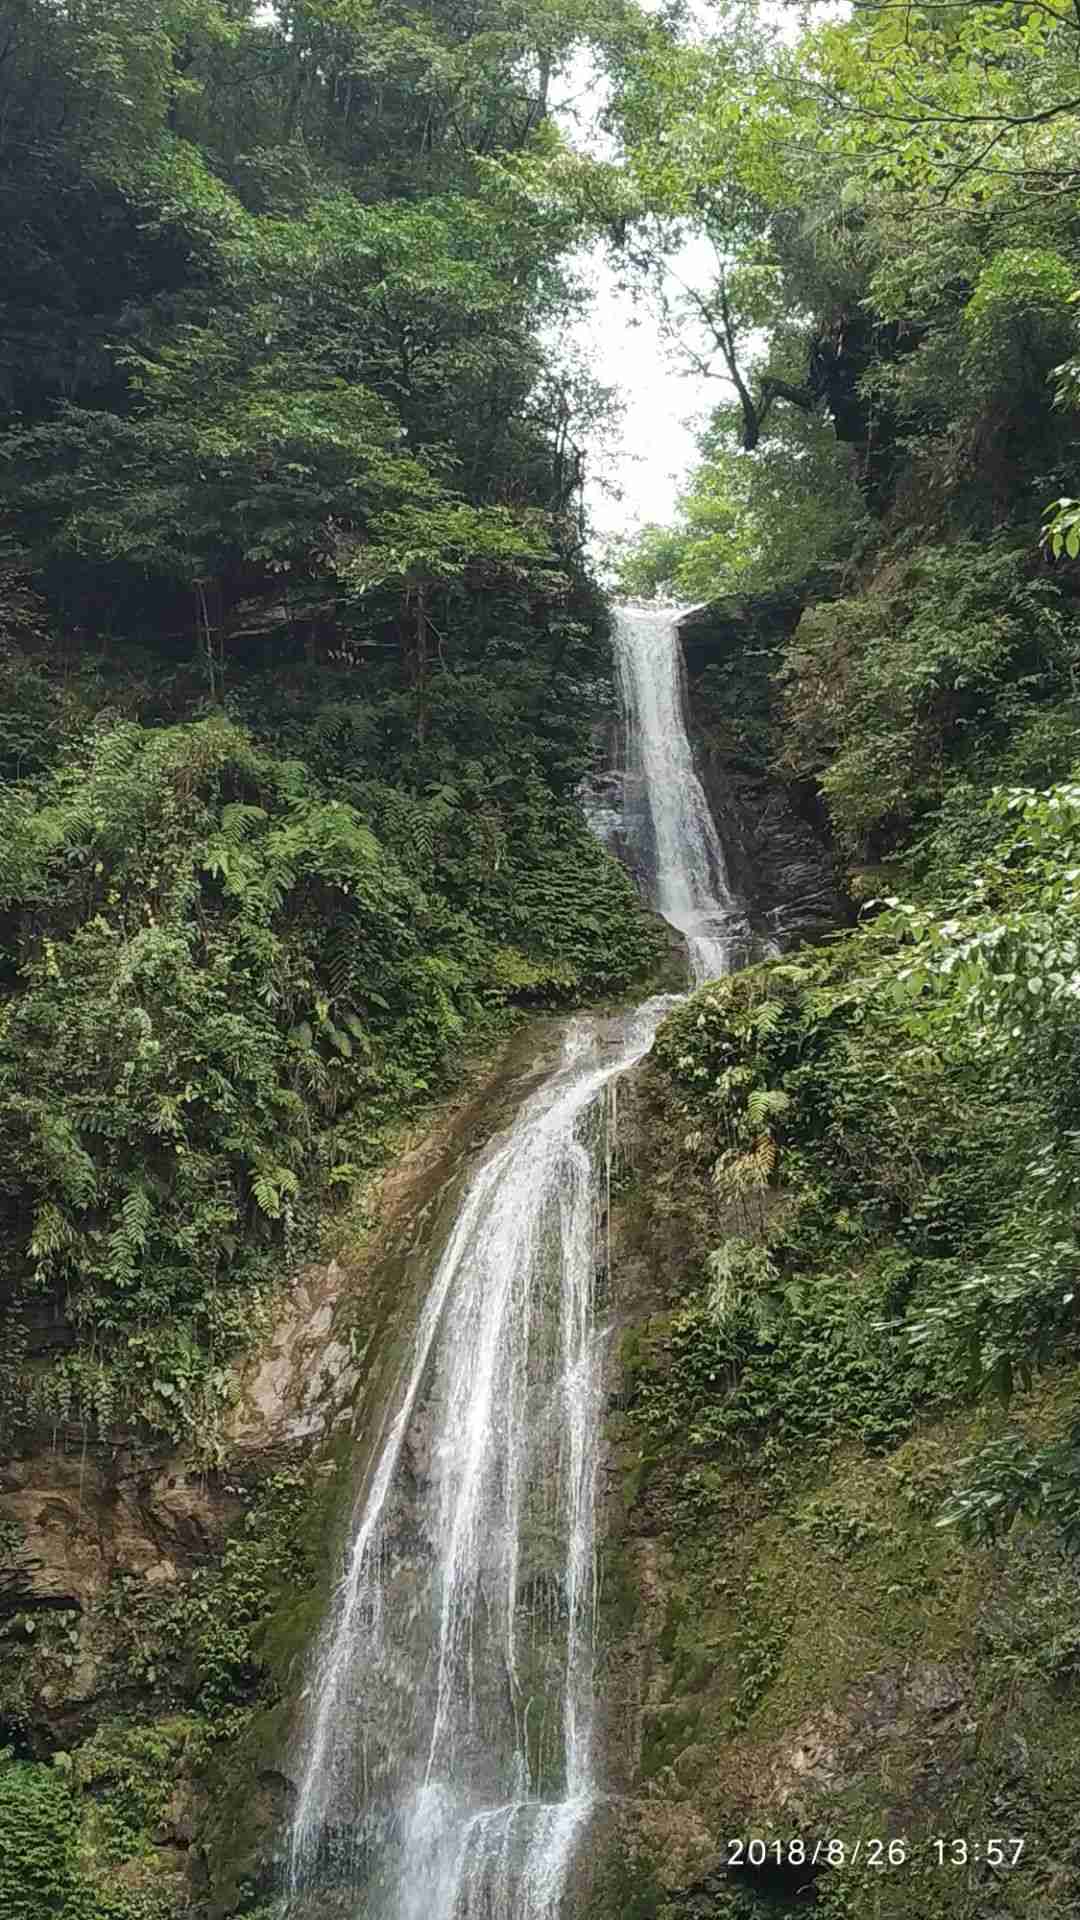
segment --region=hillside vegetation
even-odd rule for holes
[[[643,1729],[645,1790],[675,1807],[669,1843],[640,1854],[643,1914],[697,1911],[670,1861],[697,1813],[716,1832],[908,1834],[921,1865],[826,1874],[817,1905],[830,1914],[969,1916],[1071,1912],[1080,1890],[1075,1821],[1080,1428],[1076,1215],[1080,1174],[1080,750],[1077,474],[1080,263],[1075,166],[1080,34],[1065,7],[867,5],[840,19],[806,10],[799,33],[777,39],[736,8],[720,32],[637,64],[614,103],[625,167],[593,185],[638,210],[626,272],[654,283],[680,235],[711,240],[715,269],[667,294],[672,345],[717,378],[717,400],[672,525],[648,527],[611,556],[624,592],[717,603],[713,628],[696,616],[693,716],[711,755],[772,772],[830,829],[859,918],[852,929],[702,990],[665,1025],[653,1054],[643,1123],[659,1157],[629,1176],[627,1207],[656,1273],[662,1309],[628,1338],[629,1532],[664,1545],[668,1609]],[[1003,1875],[974,1859],[950,1878],[927,1866],[933,1833],[988,1833],[996,1823],[1034,1839],[1024,1871]],[[764,1893],[708,1882],[709,1913],[767,1911]]]
[[[10,1438],[45,1427],[194,1438],[212,1461],[229,1356],[256,1324],[263,1286],[308,1245],[319,1208],[349,1194],[409,1110],[444,1084],[462,1049],[517,1005],[604,996],[650,968],[657,943],[626,878],[587,835],[573,798],[608,675],[604,609],[583,565],[580,435],[606,401],[587,375],[539,346],[539,332],[582,299],[565,263],[581,222],[526,195],[508,169],[523,148],[552,146],[546,91],[576,45],[631,31],[620,10],[402,10],[314,2],[271,11],[241,4],[62,6],[23,0],[0,11],[2,260],[0,659],[0,1149],[3,1155],[0,1420]]]
[[[624,1177],[628,1240],[664,1258],[659,1311],[626,1341],[627,1511],[676,1568],[653,1655],[667,1674],[640,1757],[647,1807],[764,1823],[761,1754],[860,1686],[872,1721],[895,1669],[918,1679],[900,1758],[795,1808],[792,1829],[870,1831],[882,1817],[1031,1833],[1024,1874],[830,1879],[823,1912],[952,1920],[1073,1913],[1080,1891],[1076,1838],[1080,1429],[1076,1216],[1080,1175],[1080,216],[1080,27],[1065,5],[856,4],[771,18],[734,4],[696,22],[616,1],[303,1],[270,9],[241,0],[1,0],[0,39],[0,1447],[12,1462],[57,1447],[106,1462],[175,1449],[213,1475],[237,1372],[280,1284],[469,1054],[525,1009],[623,995],[654,976],[663,948],[627,877],[586,831],[575,794],[611,692],[607,605],[587,562],[582,449],[613,400],[550,344],[582,305],[575,250],[602,245],[629,286],[662,302],[673,349],[718,384],[676,520],[618,545],[610,570],[622,593],[802,612],[715,656],[693,689],[693,723],[712,749],[775,781],[838,850],[858,924],[703,990],[663,1027],[640,1097],[653,1146]],[[249,1828],[282,1781],[267,1766],[323,1589],[346,1448],[336,1464],[285,1462],[225,1491],[245,1512],[229,1542],[167,1583],[114,1580],[90,1623],[60,1596],[33,1610],[19,1526],[0,1522],[0,1909],[20,1920],[155,1920],[267,1910],[270,1872]],[[602,1918],[765,1912],[761,1888],[695,1889],[636,1854]],[[605,159],[573,148],[551,121],[558,81],[583,49],[606,75]],[[97,1634],[100,1691],[66,1722],[63,1695]],[[711,245],[711,271],[687,278],[684,240]]]
[[[801,591],[805,609],[792,634],[755,659],[767,706],[749,750],[823,806],[864,911],[861,929],[739,988],[750,1025],[730,1027],[717,998],[679,1018],[686,1037],[673,1068],[708,1111],[718,1190],[771,1192],[784,1143],[816,1139],[810,1181],[851,1235],[889,1253],[880,1313],[918,1369],[917,1404],[957,1391],[962,1376],[1008,1392],[1072,1354],[1076,1328],[1077,1056],[1080,661],[1075,474],[1080,442],[1080,240],[1072,181],[1080,39],[1072,12],[1051,7],[868,7],[842,22],[809,17],[799,38],[769,42],[747,15],[731,15],[731,33],[638,63],[615,103],[627,155],[622,188],[639,206],[638,273],[653,274],[675,235],[696,228],[712,240],[717,269],[671,302],[672,334],[719,377],[718,402],[674,527],[648,529],[618,557],[627,587],[690,596]],[[1006,1525],[1020,1509],[1052,1508],[1072,1539],[1077,1527],[1080,1431],[1042,1456],[1005,1437],[973,1464],[950,1509],[970,1527]],[[744,687],[714,664],[700,689],[705,722],[745,753]],[[756,1295],[736,1243],[716,1252],[718,1297],[745,1314]],[[799,1266],[778,1253],[794,1215],[776,1208],[777,1251],[754,1256],[780,1292]]]
[[[586,370],[548,345],[585,299],[570,263],[584,223],[514,178],[516,158],[558,150],[548,97],[579,48],[611,49],[641,32],[629,7],[391,5],[325,0],[268,8],[243,0],[6,0],[0,15],[0,1429],[6,1503],[0,1526],[0,1909],[14,1920],[162,1920],[200,1900],[251,1909],[239,1838],[269,1734],[244,1732],[275,1704],[315,1622],[340,1489],[311,1463],[234,1461],[228,1436],[244,1354],[271,1337],[284,1281],[315,1254],[364,1237],[364,1185],[418,1113],[455,1087],[464,1060],[523,1010],[619,994],[655,968],[664,946],[626,876],[587,832],[574,796],[611,683],[606,609],[584,561],[582,440],[613,403]],[[157,1587],[124,1560],[118,1481],[132,1473],[139,1499],[162,1458],[206,1474],[199,1513],[231,1505],[239,1529],[221,1554],[189,1529],[163,1548]],[[34,1555],[72,1528],[56,1592]],[[361,1300],[349,1339],[364,1352],[376,1333]],[[213,1816],[229,1865],[206,1865]]]

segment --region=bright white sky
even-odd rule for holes
[[[567,332],[591,371],[605,385],[618,388],[625,407],[617,448],[589,445],[586,503],[598,537],[630,531],[645,521],[669,522],[673,515],[675,494],[697,457],[694,430],[725,395],[720,382],[686,376],[676,371],[660,334],[656,316],[642,300],[618,288],[613,273],[598,250],[588,263],[587,273],[596,291],[591,315]],[[605,481],[622,495],[620,500],[604,488]]]
[[[678,373],[660,334],[657,316],[640,295],[621,291],[600,247],[582,261],[583,277],[596,288],[592,312],[562,336],[603,385],[618,388],[625,410],[617,445],[585,442],[588,459],[586,506],[600,543],[616,533],[629,533],[645,521],[668,522],[673,517],[675,496],[697,458],[695,431],[726,394],[720,382]],[[573,144],[605,157],[614,156],[597,123],[604,104],[604,86],[589,55],[582,53],[563,77],[564,110],[556,105],[553,116]],[[677,262],[682,278],[707,277],[705,243],[690,246]]]

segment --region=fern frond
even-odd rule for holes
[[[221,839],[229,846],[238,847],[258,823],[264,822],[268,817],[265,809],[260,806],[236,802],[225,805],[222,811],[220,825]]]
[[[790,1096],[778,1089],[755,1088],[749,1095],[747,1101],[747,1116],[752,1126],[759,1129],[768,1117],[782,1114],[788,1111],[791,1105]]]
[[[286,1196],[295,1197],[299,1195],[300,1185],[297,1175],[289,1168],[278,1166],[260,1168],[252,1180],[252,1194],[260,1210],[269,1218],[276,1219],[281,1216]]]

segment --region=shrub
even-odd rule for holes
[[[0,798],[0,964],[8,970],[0,1038],[0,1137],[6,1162],[3,1246],[13,1289],[63,1300],[81,1340],[76,1351],[25,1386],[24,1415],[91,1419],[103,1428],[130,1415],[171,1436],[194,1430],[212,1450],[230,1352],[253,1328],[259,1291],[300,1237],[319,1183],[346,1184],[380,1156],[387,1126],[445,1075],[464,1039],[521,987],[559,996],[620,983],[649,957],[655,939],[624,876],[533,772],[520,809],[488,836],[482,806],[445,786],[421,799],[399,792],[380,809],[398,841],[430,849],[408,872],[358,807],[317,783],[302,764],[259,747],[246,730],[220,716],[156,730],[127,721],[92,728],[53,772]],[[433,882],[457,839],[464,906],[454,906]],[[500,836],[506,840],[509,898],[493,875]],[[485,866],[494,903],[482,917],[475,902]]]
[[[98,1920],[94,1899],[80,1871],[78,1855],[80,1820],[78,1804],[60,1770],[37,1764],[4,1763],[0,1755],[0,1910],[7,1920],[41,1920],[41,1916],[56,1916],[56,1920]]]
[[[1033,573],[1029,556],[1005,545],[965,542],[929,549],[885,572],[875,593],[818,607],[805,614],[786,654],[782,675],[786,772],[820,780],[838,836],[852,853],[873,857],[900,844],[917,822],[943,801],[947,785],[963,773],[985,778],[996,760],[1026,758],[1033,766],[1046,756],[1046,730],[1054,703],[1067,693],[1078,638],[1058,585]],[[1055,768],[1061,765],[1062,749],[1056,738],[1050,750]],[[1044,710],[1048,717],[1040,737],[1035,718]]]

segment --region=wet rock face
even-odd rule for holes
[[[837,1810],[861,1794],[879,1795],[881,1807],[875,1832],[882,1845],[906,1830],[911,1809],[895,1798],[890,1805],[888,1781],[898,1757],[914,1745],[927,1757],[916,1785],[924,1804],[946,1805],[948,1781],[932,1779],[934,1757],[949,1748],[951,1737],[970,1731],[971,1682],[958,1667],[925,1660],[868,1673],[858,1684],[770,1743],[756,1743],[741,1756],[729,1750],[727,1768],[705,1741],[687,1747],[649,1794],[631,1790],[613,1800],[603,1844],[648,1867],[665,1920],[721,1920],[739,1890],[752,1890],[791,1914],[811,1903],[827,1864],[813,1858],[839,1836],[855,1841]]]
[[[325,1442],[339,1425],[349,1422],[362,1372],[353,1344],[341,1335],[342,1306],[355,1280],[336,1259],[324,1265],[307,1269],[283,1298],[269,1337],[242,1374],[238,1399],[229,1422],[227,1440],[230,1455],[289,1453]]]
[[[768,1787],[764,1812],[773,1819],[786,1818],[796,1830],[819,1825],[822,1801],[851,1787],[884,1750],[915,1735],[929,1744],[964,1710],[967,1688],[959,1669],[926,1660],[869,1674],[834,1704],[830,1704],[779,1740],[768,1760]]]
[[[0,1722],[17,1732],[19,1745],[42,1755],[85,1735],[103,1714],[136,1703],[137,1695],[117,1669],[118,1616],[115,1596],[182,1587],[194,1570],[213,1561],[249,1507],[252,1490],[276,1467],[330,1438],[340,1423],[351,1419],[360,1374],[354,1344],[338,1330],[344,1303],[356,1277],[332,1261],[305,1271],[283,1292],[272,1330],[241,1371],[222,1435],[225,1465],[210,1471],[188,1452],[64,1435],[0,1466]]]
[[[772,769],[775,690],[773,683],[782,644],[795,629],[804,602],[789,594],[712,605],[686,617],[678,628],[685,662],[686,720],[697,769],[719,832],[732,887],[746,913],[746,925],[732,928],[732,943],[741,965],[774,948],[816,939],[854,917],[832,849],[826,817],[817,794],[781,779]],[[599,719],[594,731],[592,768],[579,793],[592,830],[629,871],[646,897],[650,878],[639,866],[641,784],[627,768],[625,729],[613,711]]]
[[[144,1824],[142,1849],[115,1869],[118,1886],[152,1870],[164,1915],[166,1883],[177,1914],[220,1915],[248,1909],[251,1887],[268,1887],[277,1871],[294,1788],[286,1776],[287,1720],[331,1577],[353,1468],[380,1413],[418,1309],[426,1243],[474,1150],[505,1123],[555,1047],[559,1023],[535,1021],[469,1074],[426,1132],[404,1148],[364,1197],[363,1214],[335,1224],[341,1254],[284,1280],[265,1329],[235,1374],[231,1400],[219,1433],[221,1464],[212,1470],[172,1446],[64,1429],[35,1436],[20,1456],[0,1461],[0,1745],[28,1762],[65,1762],[90,1839],[99,1832],[98,1795],[119,1791],[95,1744],[104,1736],[124,1749],[116,1767],[150,1771],[169,1788]],[[262,1585],[279,1577],[258,1558],[263,1536],[249,1529],[279,1477],[307,1468],[305,1508],[266,1538],[268,1555],[295,1544],[295,1581],[282,1581],[279,1600],[260,1624],[257,1657],[266,1662],[265,1704],[246,1735],[207,1754],[203,1730],[214,1710],[197,1701],[207,1644],[200,1610],[184,1611],[208,1591],[215,1611],[235,1596],[262,1607]],[[417,1481],[430,1473],[428,1436],[418,1426],[411,1463]],[[236,1542],[241,1554],[234,1585],[214,1583]]]
[[[686,616],[679,626],[687,674],[687,716],[700,774],[716,819],[736,891],[746,900],[758,933],[785,946],[817,938],[852,919],[852,911],[832,849],[825,812],[815,791],[782,780],[771,768],[775,728],[775,679],[783,644],[794,631],[805,603],[799,595],[783,593],[717,603]]]
[[[107,1602],[114,1581],[122,1577],[150,1589],[175,1586],[195,1567],[219,1551],[243,1507],[235,1490],[218,1476],[206,1476],[177,1454],[154,1462],[127,1450],[97,1451],[48,1451],[7,1462],[0,1471],[0,1514],[12,1540],[0,1589],[0,1652],[23,1652],[18,1688],[0,1683],[0,1716],[30,1751],[45,1753],[85,1735],[94,1725],[102,1699],[114,1696],[115,1617]]]
[[[398,1315],[407,1320],[413,1304],[396,1262],[386,1260],[387,1248],[416,1240],[479,1130],[483,1138],[514,1096],[522,1062],[510,1047],[505,1091],[497,1069],[491,1094],[483,1079],[448,1105],[438,1124],[386,1169],[370,1199],[376,1223],[369,1246],[310,1267],[283,1283],[265,1334],[239,1367],[219,1438],[222,1464],[208,1470],[192,1453],[119,1435],[104,1440],[73,1430],[41,1435],[23,1455],[0,1462],[0,1743],[43,1758],[88,1736],[103,1718],[145,1708],[147,1687],[123,1669],[124,1616],[149,1595],[182,1590],[195,1572],[215,1563],[231,1534],[241,1529],[262,1484],[283,1466],[349,1449],[349,1435],[363,1419],[366,1389],[377,1376],[377,1351]]]
[[[229,1489],[195,1470],[178,1455],[153,1467],[128,1453],[110,1461],[56,1452],[7,1463],[0,1474],[0,1498],[5,1518],[19,1529],[20,1542],[5,1610],[88,1610],[102,1594],[114,1569],[122,1569],[157,1584],[175,1581],[180,1569],[218,1550],[241,1507]]]

